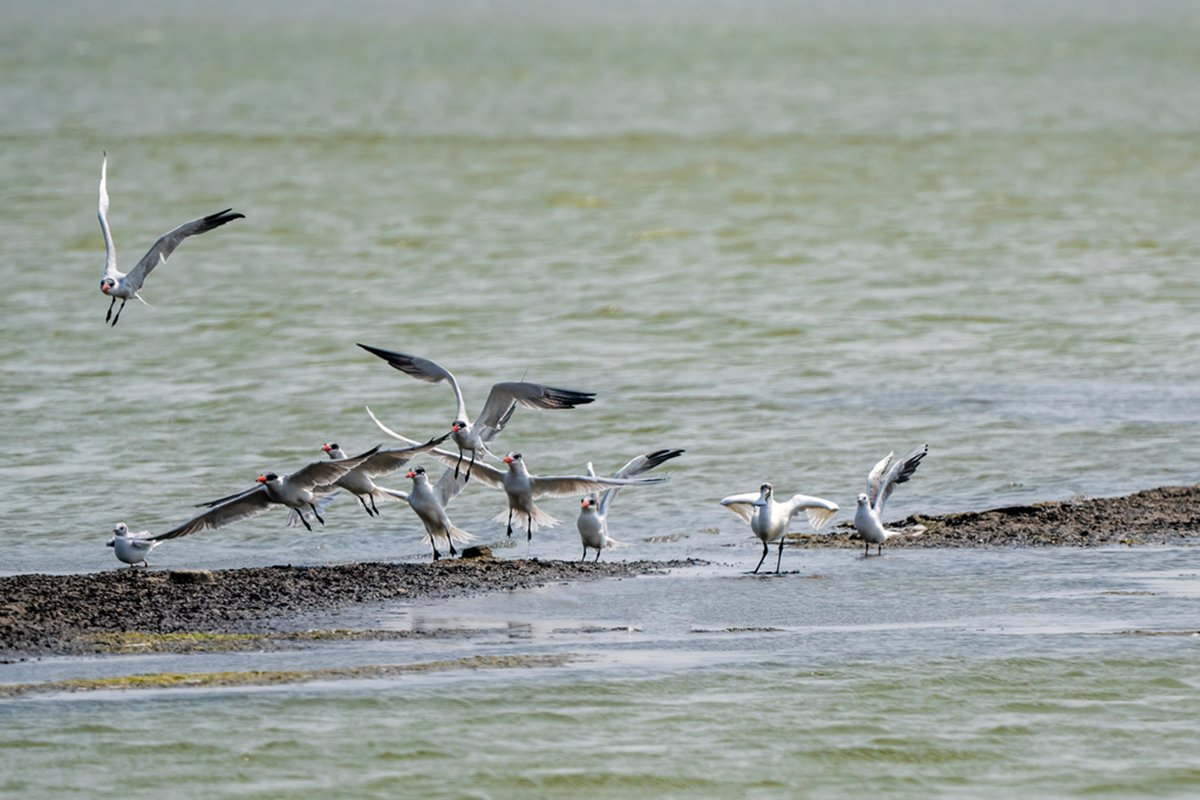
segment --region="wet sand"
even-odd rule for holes
[[[697,565],[696,561],[603,561],[595,563],[484,558],[420,563],[360,563],[305,567],[288,566],[197,572],[117,568],[98,573],[73,575],[26,575],[0,577],[0,656],[8,658],[51,653],[128,652],[116,634],[290,634],[310,630],[321,615],[349,605],[517,590],[558,582],[634,576]],[[958,547],[1100,546],[1190,543],[1200,537],[1200,490],[1200,486],[1163,487],[1117,498],[1085,498],[934,517],[912,516],[896,526],[924,525],[927,531],[919,537],[897,537],[883,548]],[[789,535],[790,546],[862,548],[854,532],[840,527],[831,535]],[[221,645],[195,636],[166,637],[149,646],[181,652]],[[352,634],[327,632],[331,638]],[[245,640],[262,646],[262,638]]]

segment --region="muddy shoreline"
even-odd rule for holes
[[[480,558],[423,563],[359,563],[304,567],[282,566],[196,573],[116,568],[97,573],[70,575],[24,575],[0,577],[0,658],[9,659],[33,655],[123,652],[113,644],[113,634],[293,634],[320,627],[319,616],[356,604],[382,603],[402,599],[435,599],[488,592],[520,590],[558,582],[641,575],[697,565],[696,561],[602,561],[598,563]],[[965,547],[1095,546],[1200,543],[1200,485],[1152,489],[1117,498],[1085,498],[931,517],[916,515],[894,525],[898,527],[921,525],[927,529],[920,537],[897,537],[884,548]],[[789,534],[789,546],[858,549],[863,546],[852,530],[842,527],[827,535]],[[155,644],[183,650],[215,644],[184,637]]]

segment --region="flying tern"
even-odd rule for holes
[[[469,542],[475,539],[472,535],[455,527],[448,518],[446,507],[458,492],[450,489],[457,481],[447,469],[437,484],[431,484],[424,468],[419,466],[408,471],[406,476],[414,481],[411,493],[394,492],[393,496],[406,501],[421,520],[426,530],[426,537],[431,545],[435,562],[441,557],[436,545],[436,536],[440,535],[446,538],[451,556],[456,554],[454,542]]]
[[[164,263],[186,238],[212,230],[236,219],[244,218],[243,214],[228,209],[184,223],[161,236],[129,273],[123,273],[117,270],[116,251],[107,218],[109,199],[106,186],[106,170],[107,160],[105,152],[99,186],[98,218],[106,246],[106,261],[104,274],[100,282],[100,291],[112,298],[105,319],[115,327],[127,300],[135,297],[144,303],[139,293],[146,278],[160,263]],[[117,298],[122,299],[122,305],[113,316],[113,309]]]
[[[146,556],[161,542],[148,540],[151,535],[149,531],[143,531],[135,533],[129,531],[125,522],[119,522],[113,529],[113,536],[107,541],[106,546],[113,547],[116,557],[122,562],[128,564],[132,567],[141,564],[148,567]]]
[[[378,451],[358,466],[339,478],[330,486],[316,488],[315,493],[322,494],[333,491],[338,487],[345,489],[355,496],[368,514],[376,516],[380,513],[376,505],[377,500],[381,502],[402,499],[396,491],[378,486],[373,479],[393,472],[405,465],[415,456],[433,448],[447,437],[443,436],[424,443],[403,448]],[[348,457],[337,443],[324,443],[322,449],[333,461],[342,460]],[[301,523],[303,511],[294,508],[289,515],[288,527],[295,527]]]
[[[210,529],[220,528],[258,515],[274,504],[281,504],[293,509],[310,510],[320,524],[325,524],[317,504],[318,487],[329,486],[378,451],[378,446],[360,455],[346,459],[314,462],[293,473],[281,476],[271,472],[260,474],[256,480],[257,485],[241,492],[199,505],[210,509],[167,532],[150,537],[149,541],[159,541],[177,538]],[[313,530],[307,520],[301,517],[301,521],[308,530]]]
[[[599,496],[592,494],[581,500],[581,510],[576,522],[583,546],[583,554],[581,561],[586,559],[586,555],[589,548],[595,549],[597,562],[603,548],[612,546],[615,542],[610,538],[608,528],[608,511],[621,487],[615,486],[605,490]],[[631,478],[649,471],[669,460],[682,455],[685,451],[681,449],[663,449],[637,456],[628,462],[612,476],[616,479]],[[589,461],[587,471],[589,477],[596,477],[593,466]]]
[[[466,472],[469,481],[475,463],[486,455],[493,455],[488,446],[504,428],[518,405],[528,408],[553,409],[566,409],[594,402],[595,394],[525,382],[507,382],[494,384],[479,416],[474,422],[470,421],[462,392],[454,375],[442,366],[431,360],[408,354],[385,350],[359,343],[358,346],[384,360],[394,368],[416,379],[430,383],[445,381],[451,386],[456,400],[456,415],[449,431],[459,450],[458,460],[453,466],[457,475],[465,453],[471,453]]]
[[[779,540],[776,574],[780,570],[782,551],[788,527],[793,517],[801,511],[806,512],[810,527],[816,532],[825,527],[840,507],[835,503],[818,497],[797,494],[783,502],[775,501],[773,484],[763,482],[758,493],[746,493],[730,496],[720,500],[721,504],[749,523],[753,532],[762,542],[763,548],[761,557],[753,572],[757,574],[768,553],[768,543]]]
[[[869,547],[873,544],[877,546],[877,554],[881,555],[882,544],[890,538],[902,535],[917,536],[925,532],[925,528],[919,525],[907,531],[896,531],[885,528],[882,519],[883,507],[896,485],[908,482],[928,452],[928,445],[921,445],[902,458],[894,461],[894,452],[890,452],[873,467],[867,478],[867,493],[859,493],[853,524],[864,541],[864,556],[869,555]]]

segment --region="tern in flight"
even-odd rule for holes
[[[107,218],[109,199],[106,186],[106,169],[107,159],[104,155],[99,186],[98,218],[106,246],[106,261],[104,274],[100,282],[100,291],[112,298],[105,320],[115,326],[128,299],[135,298],[145,303],[139,292],[146,278],[159,264],[164,262],[187,237],[212,230],[236,219],[244,218],[243,214],[227,209],[183,224],[161,236],[129,273],[123,273],[117,270],[116,251]],[[113,308],[117,298],[122,299],[122,305],[113,316]]]
[[[394,368],[416,379],[430,383],[445,381],[450,384],[456,399],[456,415],[449,431],[459,451],[458,460],[453,465],[456,478],[465,453],[471,453],[466,472],[468,481],[476,463],[492,453],[488,446],[504,428],[518,405],[528,408],[553,409],[567,409],[594,402],[595,394],[525,382],[507,382],[494,384],[479,416],[473,423],[469,418],[462,392],[454,375],[434,361],[412,355],[380,349],[359,343],[358,346],[386,361]]]
[[[616,543],[610,538],[608,528],[608,511],[621,486],[607,488],[601,495],[591,494],[581,500],[581,510],[577,520],[577,526],[583,546],[583,554],[581,561],[585,560],[589,548],[595,549],[597,562],[603,548],[612,546]],[[612,476],[616,479],[631,478],[649,471],[669,460],[682,455],[685,451],[681,449],[663,449],[637,456],[631,460]],[[589,477],[596,477],[593,466],[589,461],[587,471]]]
[[[414,457],[433,448],[448,436],[441,436],[425,443],[397,449],[379,450],[365,461],[335,481],[333,485],[317,488],[313,493],[326,495],[338,488],[345,489],[355,496],[368,514],[376,516],[380,514],[375,501],[403,500],[402,493],[376,485],[373,479],[392,473],[408,463]],[[333,461],[342,460],[348,457],[337,443],[325,443],[321,448]],[[296,527],[301,523],[303,516],[301,510],[293,509],[289,516],[287,527]]]
[[[269,472],[258,475],[255,486],[241,492],[199,505],[210,509],[167,532],[150,537],[148,541],[160,541],[172,539],[211,529],[217,529],[258,515],[274,504],[281,504],[293,509],[310,510],[320,523],[325,524],[318,507],[318,487],[328,487],[378,451],[378,446],[360,455],[346,459],[314,462],[293,473],[282,476]],[[313,530],[303,515],[300,520],[309,531]]]
[[[921,445],[902,458],[894,461],[894,452],[890,452],[873,467],[867,478],[867,493],[859,493],[853,524],[864,541],[864,557],[869,555],[869,547],[873,544],[877,546],[877,555],[881,555],[882,544],[890,538],[901,535],[918,536],[925,532],[925,527],[919,525],[904,531],[889,530],[883,525],[882,516],[883,507],[896,485],[908,482],[928,452],[928,445]]]
[[[475,540],[472,535],[455,527],[448,518],[446,507],[461,488],[455,489],[458,479],[448,470],[442,475],[437,484],[431,484],[423,467],[417,467],[408,471],[406,477],[412,479],[413,485],[411,493],[396,492],[392,495],[406,501],[421,520],[426,530],[426,537],[431,545],[435,562],[441,557],[436,545],[436,535],[444,536],[448,542],[450,555],[457,554],[453,542],[469,542]]]
[[[115,555],[120,561],[133,567],[139,564],[149,567],[145,557],[161,542],[148,540],[151,535],[149,531],[143,531],[135,533],[130,532],[125,522],[119,522],[113,529],[113,536],[107,541],[106,546],[114,548]]]
[[[749,523],[753,532],[762,542],[763,548],[761,557],[753,572],[757,574],[768,553],[770,542],[779,540],[776,573],[780,570],[782,551],[788,526],[795,515],[802,511],[806,512],[810,526],[816,532],[825,527],[840,507],[835,503],[818,497],[797,494],[782,502],[775,501],[773,484],[763,482],[758,493],[746,493],[730,496],[720,500],[721,504]]]

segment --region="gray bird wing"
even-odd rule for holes
[[[490,442],[502,431],[518,405],[526,408],[545,409],[566,409],[593,402],[596,394],[526,382],[508,382],[494,384],[476,424],[484,429],[479,432],[485,443]]]
[[[395,471],[406,464],[419,454],[430,451],[447,438],[448,434],[438,438],[432,439],[422,444],[401,448],[378,451],[357,467],[358,472],[369,478],[385,475]]]
[[[285,479],[290,483],[310,490],[315,487],[331,485],[344,475],[357,467],[380,450],[378,445],[370,450],[356,456],[333,460],[316,461],[289,475]]]
[[[256,516],[270,507],[271,502],[267,496],[265,486],[258,485],[249,491],[235,496],[227,502],[217,505],[209,510],[198,515],[177,527],[164,533],[150,537],[146,541],[161,541],[177,538],[210,529],[220,528]]]
[[[409,354],[386,350],[358,343],[359,347],[386,361],[392,367],[412,377],[425,382],[434,383],[444,381],[448,382],[454,392],[456,403],[456,420],[468,421],[466,406],[458,382],[452,373],[434,361]]]
[[[909,480],[928,452],[928,444],[915,448],[891,466],[883,477],[881,482],[879,494],[873,506],[877,512],[881,513],[885,503],[896,486]]]
[[[115,277],[119,275],[116,264],[116,252],[107,217],[109,206],[109,198],[106,186],[106,170],[107,160],[105,152],[102,162],[102,170],[99,185],[98,208],[98,216],[99,222],[105,242],[106,250],[106,263],[104,277]]]
[[[680,449],[663,449],[640,455],[632,459],[616,472],[613,477],[618,479],[631,478],[654,469],[669,460],[677,457],[686,451]],[[620,487],[613,487],[605,491],[601,497],[598,512],[602,516],[606,516],[609,507],[620,490]],[[593,472],[589,468],[589,475]]]
[[[660,477],[637,479],[623,479],[591,477],[582,475],[570,476],[531,476],[530,480],[533,497],[557,497],[578,496],[600,491],[613,486],[649,485],[667,482],[668,478]]]
[[[145,279],[153,269],[166,260],[186,238],[212,230],[236,219],[244,218],[244,214],[233,212],[230,208],[207,216],[186,222],[161,236],[130,272],[126,275],[126,285],[136,292],[142,287]]]

